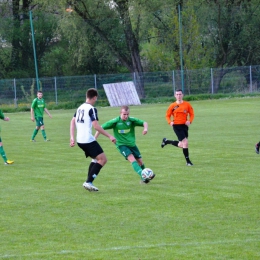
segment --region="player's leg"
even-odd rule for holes
[[[191,166],[193,165],[189,157],[188,140],[188,126],[186,125],[173,125],[173,129],[175,133],[179,140],[178,147],[182,148],[184,157],[185,157],[186,163],[187,166]]]
[[[4,162],[8,161],[7,160],[7,159],[3,146],[2,141],[0,136],[0,152],[2,159],[3,157]]]
[[[47,139],[47,137],[44,124],[43,119],[44,118],[40,118],[39,121],[39,123],[41,130],[42,135],[44,139],[44,141],[49,141],[51,140]]]
[[[127,158],[127,160],[131,163],[132,167],[137,174],[141,177],[142,170],[143,170],[142,168],[138,163],[132,154],[130,154]]]
[[[188,139],[186,138],[185,137],[182,141],[183,149],[183,153],[186,160],[187,167],[188,166],[193,166],[192,162],[190,161],[189,154],[188,143]]]
[[[92,183],[98,175],[103,166],[106,164],[107,160],[106,156],[104,152],[103,152],[96,156],[96,162],[93,162],[93,161],[90,163],[88,175],[86,182],[88,183]]]
[[[13,164],[14,162],[15,161],[8,160],[6,154],[4,150],[3,145],[1,138],[0,136],[0,154],[3,159],[5,164],[8,165],[9,164]]]
[[[260,142],[259,142],[257,143],[256,143],[255,147],[255,151],[258,155],[259,153]]]
[[[123,145],[116,148],[119,150],[119,151],[125,158],[126,159],[131,163],[132,167],[137,174],[141,177],[142,169],[136,160],[135,156],[133,155],[132,150],[127,146]],[[139,153],[140,155],[140,152]]]
[[[136,158],[136,160],[141,168],[144,169],[145,167],[144,163],[143,162],[142,158]]]
[[[32,142],[35,142],[35,138],[38,133],[39,130],[41,126],[40,121],[39,119],[41,118],[35,118],[36,126],[36,127],[33,132],[31,139]]]
[[[182,143],[179,141],[183,139],[182,137],[180,140],[179,136],[180,134],[179,132],[180,130],[178,126],[174,126],[173,124],[173,129],[178,138],[178,140],[168,140],[167,138],[163,138],[161,145],[162,149],[165,145],[170,144],[177,147],[182,148]]]
[[[38,134],[39,129],[40,128],[36,126],[36,127],[33,132],[31,139],[32,142],[36,141],[35,140],[36,135]]]
[[[181,148],[181,144],[179,144],[180,142],[176,140],[168,140],[167,138],[163,138],[162,140],[161,147],[163,148],[165,145],[170,144],[177,147]]]
[[[93,158],[88,168],[88,174],[86,182],[83,183],[83,187],[88,190],[91,191],[98,191],[98,188],[93,185],[94,180],[95,180],[103,166],[106,164],[107,160],[106,156],[101,147],[97,141],[94,141],[94,142],[86,144],[78,144],[79,147],[85,152],[85,156],[95,158],[93,161]]]
[[[184,125],[180,127],[180,129],[179,138],[180,138],[184,137],[182,141],[183,153],[186,160],[186,165],[189,166],[193,166],[193,164],[190,159],[189,156],[188,139],[188,128],[189,130],[188,126]]]
[[[92,159],[92,160],[89,166],[88,171],[89,173],[91,169],[95,164],[96,162],[97,164],[97,160],[96,159]]]
[[[148,184],[153,178],[154,180],[155,175],[154,172],[153,175],[149,178],[151,179],[143,179],[141,176],[141,184]],[[145,166],[143,162],[142,158],[136,158],[136,159],[138,163],[142,169],[143,171],[145,168]]]

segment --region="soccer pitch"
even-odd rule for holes
[[[94,183],[99,188],[99,192],[88,192],[81,186],[85,180],[90,159],[85,159],[83,152],[76,146],[72,149],[69,145],[69,125],[75,110],[51,111],[52,120],[46,114],[44,119],[47,136],[52,141],[44,142],[41,133],[37,135],[35,144],[29,141],[35,125],[30,119],[30,113],[4,114],[10,117],[10,122],[1,121],[3,143],[8,158],[15,161],[14,165],[6,166],[0,160],[0,209],[0,259],[86,259],[97,260],[126,259],[130,260],[159,259],[179,260],[260,259],[260,181],[259,174],[260,156],[255,153],[254,146],[260,139],[259,117],[260,119],[259,98],[241,98],[191,102],[195,112],[195,118],[189,132],[189,151],[194,167],[187,167],[181,149],[168,145],[162,149],[160,145],[162,138],[176,139],[174,132],[165,119],[165,112],[169,104],[155,104],[131,107],[130,115],[147,121],[149,125],[148,135],[142,136],[142,127],[136,128],[137,144],[142,154],[146,167],[152,168],[156,176],[149,185],[140,185],[138,176],[127,161],[118,152],[108,138],[100,136],[98,140],[108,157],[108,162]],[[100,124],[119,115],[119,108],[98,108]]]

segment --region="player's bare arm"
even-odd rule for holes
[[[50,113],[47,108],[44,108],[44,110],[48,115],[51,119],[52,117]]]
[[[97,130],[94,136],[94,137],[97,141],[98,136],[99,137],[100,134]]]
[[[97,122],[96,120],[92,122],[92,124],[95,130],[101,134],[102,134],[107,137],[114,143],[116,143],[116,141],[115,137],[111,135],[106,131],[99,125],[98,120]]]
[[[143,127],[144,125],[143,134],[143,135],[147,134],[148,130],[148,123],[146,122],[144,122]]]
[[[31,120],[34,122],[35,121],[34,112],[33,108],[31,108]]]
[[[73,117],[70,124],[70,146],[73,147],[75,146],[74,134],[75,132],[75,121],[76,119],[77,118]]]

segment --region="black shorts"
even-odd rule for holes
[[[188,138],[188,129],[189,129],[187,125],[183,124],[181,125],[173,125],[173,129],[178,138],[179,141],[181,141],[186,138]]]
[[[80,148],[84,151],[86,158],[88,157],[95,158],[100,154],[103,153],[103,149],[102,148],[97,141],[94,141],[90,143],[77,143]]]

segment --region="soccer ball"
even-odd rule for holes
[[[150,168],[146,168],[142,170],[141,176],[143,180],[150,180],[154,174],[153,172]]]

